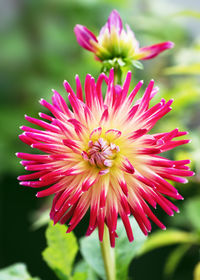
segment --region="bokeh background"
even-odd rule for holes
[[[85,78],[86,73],[90,73],[96,77],[100,70],[100,63],[93,59],[93,55],[80,48],[76,41],[73,28],[78,23],[88,26],[94,33],[98,34],[99,29],[105,22],[109,14],[113,8],[118,9],[124,22],[128,22],[143,46],[169,40],[175,42],[175,48],[164,53],[153,60],[144,62],[144,70],[134,70],[134,85],[142,78],[147,82],[153,77],[160,88],[160,92],[157,98],[175,98],[173,109],[156,127],[156,131],[167,131],[178,127],[189,131],[192,143],[186,147],[181,147],[168,155],[175,159],[192,158],[191,168],[196,171],[196,175],[190,181],[188,185],[176,185],[185,200],[177,203],[180,208],[181,213],[169,218],[158,209],[158,215],[167,226],[191,232],[200,232],[200,226],[200,2],[196,0],[185,1],[181,0],[119,0],[55,0],[1,0],[0,5],[0,138],[0,237],[0,268],[19,262],[25,262],[32,275],[37,275],[44,279],[55,279],[54,275],[45,264],[41,256],[41,252],[46,246],[44,234],[45,226],[35,230],[32,225],[35,216],[42,214],[42,210],[48,208],[48,200],[35,198],[35,190],[19,186],[16,177],[24,171],[15,155],[17,151],[28,151],[24,144],[19,141],[20,125],[25,124],[24,117],[25,112],[35,118],[42,109],[37,100],[43,97],[50,101],[52,87],[65,95],[62,84],[66,78],[73,86],[75,74],[79,73],[81,80]],[[152,279],[158,280],[165,279],[165,266],[170,254],[176,249],[177,245],[159,248],[133,261],[130,270],[130,278],[135,280]],[[190,246],[177,266],[172,279],[192,280],[194,267],[199,262],[199,246]],[[86,227],[84,221],[75,232],[77,236],[83,235]]]

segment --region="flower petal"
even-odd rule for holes
[[[94,47],[91,43],[91,41],[93,41],[98,42],[96,36],[88,29],[85,26],[77,24],[74,29],[75,34],[78,42],[82,47],[92,52],[96,51],[95,50]]]
[[[174,43],[170,41],[166,41],[168,42],[164,42],[157,44],[156,44],[146,47],[140,48],[136,54],[136,59],[140,60],[144,60],[153,58],[155,57],[162,52],[168,49],[170,49],[174,47]]]
[[[114,27],[117,31],[120,36],[120,34],[121,33],[123,26],[122,21],[120,16],[118,12],[116,11],[118,10],[113,10],[110,14],[107,22],[108,26],[109,32],[111,32],[111,29]]]

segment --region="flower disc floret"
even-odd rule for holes
[[[176,138],[188,134],[177,129],[167,132],[152,134],[149,132],[159,120],[170,111],[173,100],[165,101],[164,99],[150,108],[150,101],[157,92],[153,79],[149,84],[142,97],[133,103],[135,97],[143,83],[139,82],[128,95],[132,72],[128,72],[123,87],[114,84],[114,72],[112,68],[108,77],[102,73],[96,81],[90,74],[86,76],[84,87],[84,93],[78,76],[76,76],[76,94],[68,82],[64,82],[71,108],[69,108],[65,100],[57,91],[53,90],[52,104],[43,99],[39,100],[42,105],[49,110],[51,114],[39,113],[40,119],[33,118],[25,115],[25,119],[31,123],[41,127],[41,129],[32,128],[28,126],[22,126],[23,133],[19,137],[25,143],[42,152],[41,154],[17,153],[18,157],[22,159],[21,163],[30,173],[18,177],[21,185],[36,188],[43,188],[37,193],[37,197],[54,196],[50,216],[54,223],[69,223],[68,232],[72,231],[78,224],[88,211],[90,212],[89,226],[86,234],[89,235],[98,227],[99,239],[103,241],[104,223],[108,226],[110,237],[111,246],[115,246],[115,239],[117,235],[117,220],[119,215],[124,223],[129,241],[133,241],[133,234],[129,219],[130,214],[134,216],[144,234],[147,235],[151,230],[150,219],[162,229],[166,228],[156,217],[150,207],[156,208],[157,204],[170,216],[179,209],[166,197],[182,199],[182,197],[169,181],[173,181],[181,183],[187,183],[185,177],[194,175],[188,168],[189,160],[174,161],[164,157],[160,154],[190,141]],[[105,99],[102,91],[102,83],[106,84]]]
[[[104,168],[112,167],[116,158],[117,154],[119,151],[119,147],[112,143],[110,143],[102,138],[99,138],[98,140],[94,142],[91,139],[88,144],[88,148],[87,152],[83,151],[83,158],[88,161],[91,165],[95,165],[96,167],[101,169]]]

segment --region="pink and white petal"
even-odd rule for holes
[[[92,52],[95,52],[94,46],[91,44],[91,40],[92,41],[98,42],[98,41],[95,35],[88,29],[84,26],[79,24],[77,24],[74,29],[75,34],[78,42],[82,47]]]
[[[114,28],[117,30],[117,31],[119,35],[120,35],[123,28],[123,26],[121,18],[117,10],[113,10],[110,14],[108,19],[107,24],[109,31],[110,33],[113,27]]]
[[[135,54],[136,58],[134,59],[143,60],[150,59],[155,57],[165,50],[170,49],[174,47],[174,43],[170,41],[166,41],[168,42],[164,42],[157,44],[156,44],[146,47],[139,48],[138,52]]]

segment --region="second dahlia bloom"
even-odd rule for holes
[[[155,208],[158,203],[168,215],[172,215],[179,210],[166,196],[177,199],[183,199],[178,192],[167,180],[183,183],[187,183],[185,176],[192,176],[193,172],[188,170],[189,160],[172,161],[159,154],[189,142],[189,140],[173,140],[188,133],[177,130],[150,135],[150,131],[157,121],[171,110],[172,99],[167,102],[163,99],[153,107],[149,107],[150,101],[157,92],[153,81],[150,82],[142,97],[132,104],[135,97],[142,85],[141,80],[128,96],[131,77],[131,72],[128,73],[123,86],[114,85],[114,72],[112,68],[108,77],[102,73],[96,81],[91,75],[86,76],[84,88],[85,92],[85,99],[83,95],[83,90],[78,76],[76,76],[76,94],[72,89],[67,81],[64,82],[71,108],[57,91],[53,90],[52,105],[43,99],[39,102],[51,112],[51,116],[40,112],[39,115],[43,120],[25,116],[26,120],[42,128],[38,129],[25,126],[20,127],[24,132],[20,137],[21,141],[44,153],[40,154],[16,153],[27,170],[33,172],[26,175],[19,176],[20,185],[36,188],[44,188],[37,193],[37,197],[54,195],[50,216],[55,222],[66,223],[70,218],[68,232],[72,231],[89,210],[90,217],[87,235],[91,234],[98,227],[100,242],[103,238],[104,224],[108,226],[110,236],[111,246],[115,246],[115,239],[117,235],[117,219],[119,215],[124,224],[129,240],[133,242],[133,235],[128,216],[133,214],[145,236],[151,231],[150,219],[162,229],[166,228],[155,216],[149,206]],[[102,87],[104,81],[107,88],[105,98],[103,98]]]
[[[79,24],[75,26],[74,30],[78,43],[84,48],[94,53],[96,58],[102,62],[111,60],[116,59],[121,59],[121,61],[124,65],[132,63],[136,60],[144,60],[153,58],[165,50],[172,48],[174,45],[174,43],[169,41],[145,47],[140,48],[139,43],[136,39],[134,33],[126,23],[126,31],[123,27],[122,21],[119,14],[116,10],[113,10],[110,15],[105,25],[101,29],[99,34],[97,38],[89,29]]]

